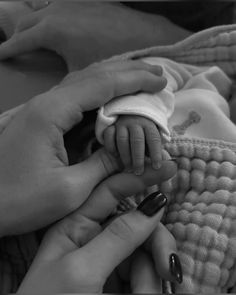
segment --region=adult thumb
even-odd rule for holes
[[[102,277],[107,278],[113,270],[139,246],[145,241],[155,228],[162,216],[163,212],[163,208],[167,203],[167,199],[162,193],[155,193],[150,195],[139,205],[137,210],[121,215],[114,220],[105,228],[103,232],[98,235],[86,245],[73,254],[83,255],[84,259],[88,262],[88,265],[92,264],[94,273],[102,273]]]
[[[0,60],[2,60],[14,57],[21,54],[27,53],[39,48],[42,46],[41,41],[41,35],[38,27],[36,26],[34,27],[18,34],[14,34],[10,39],[0,45]]]
[[[94,188],[96,186],[104,179],[111,175],[120,169],[121,169],[121,165],[119,161],[106,152],[104,148],[97,151],[88,158],[82,162],[78,163],[78,164],[63,168],[62,172],[66,178],[71,187],[70,192],[74,195],[70,197],[75,199],[77,203],[77,206],[80,206],[88,197]]]

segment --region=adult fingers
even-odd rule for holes
[[[108,61],[104,61],[103,64],[103,69],[107,70],[108,71],[113,71],[115,67],[117,71],[134,70],[145,70],[150,72],[156,75],[160,76],[163,74],[163,70],[161,66],[155,65],[153,68],[153,65],[149,64],[139,60],[129,60],[121,61],[123,60],[119,61],[112,61],[114,62]],[[93,67],[98,65],[98,63],[96,63],[92,65],[89,67]]]
[[[100,272],[105,280],[112,271],[118,265],[127,257],[139,246],[143,243],[154,229],[157,222],[159,222],[163,213],[163,207],[168,202],[165,196],[156,194],[154,197],[152,196],[145,200],[144,204],[138,207],[138,210],[127,213],[118,217],[114,220],[104,229],[102,233],[97,236],[86,245],[74,254],[84,258],[89,263],[93,264],[93,271],[96,273]],[[151,210],[152,212],[151,217],[149,214]]]
[[[132,160],[132,164],[134,172],[136,175],[140,175],[144,172],[144,168],[145,148],[145,141],[143,128],[140,126],[130,126],[129,129],[130,137],[130,141]]]
[[[125,168],[128,170],[131,168],[131,160],[130,149],[129,136],[129,132],[126,126],[117,126],[116,139],[117,146],[119,153],[119,155]]]
[[[160,168],[160,164],[162,159],[162,144],[160,135],[158,130],[154,123],[153,126],[146,127],[144,128],[145,132],[145,136],[147,145],[149,150],[149,155],[151,159],[152,164],[154,169],[156,169]]]
[[[148,166],[146,167],[145,172],[141,176],[137,176],[133,174],[127,173],[122,173],[114,175],[110,177],[101,183],[92,193],[86,202],[77,210],[79,215],[81,214],[91,219],[99,222],[103,221],[106,217],[110,215],[118,203],[123,199],[129,196],[142,192],[149,186],[159,183],[172,177],[176,172],[176,164],[171,161],[164,161],[162,166],[159,170],[155,170]]]
[[[149,294],[162,293],[161,281],[158,277],[155,269],[154,264],[152,259],[148,253],[142,250],[138,250],[135,254],[133,260],[131,268],[130,282],[132,293],[143,294]]]
[[[81,113],[100,107],[113,98],[116,97],[127,94],[135,93],[140,91],[153,92],[158,91],[166,85],[166,79],[144,70],[119,71],[114,68],[113,72],[100,72],[99,74],[91,71],[90,77],[82,78],[83,74],[79,73],[74,75],[78,75],[78,80],[66,86],[58,86],[47,92],[31,100],[30,114],[32,121],[35,118],[40,118],[47,121],[47,124],[54,125],[64,133],[71,129],[76,124],[81,121]],[[39,115],[35,114],[36,111]]]
[[[82,77],[83,79],[91,77],[91,73],[96,74],[97,76],[101,75],[103,79],[104,78],[104,74],[105,72],[108,77],[110,72],[111,76],[113,72],[118,72],[141,71],[146,71],[151,73],[154,75],[158,76],[162,76],[163,71],[161,67],[157,65],[151,65],[138,60],[128,60],[122,61],[124,60],[121,60],[117,61],[107,61],[96,63],[92,63],[94,64],[90,65],[82,71],[78,71],[70,72],[61,82],[59,86],[65,86],[70,85],[74,83],[78,80],[78,77]]]
[[[41,31],[41,27],[39,25],[31,28],[23,32],[14,34],[10,39],[0,45],[0,60],[6,59],[21,54],[29,52],[33,50],[35,50],[43,46],[43,35]]]
[[[104,134],[104,145],[107,151],[113,155],[116,156],[118,155],[116,145],[116,129],[114,125],[112,125],[105,129]]]
[[[157,272],[160,276],[162,278],[169,281],[181,283],[182,281],[182,270],[181,265],[179,262],[178,255],[176,259],[177,250],[176,246],[176,242],[173,236],[168,230],[162,223],[158,223],[155,229],[149,239],[146,245],[147,249],[149,250],[152,255],[153,259],[155,263],[155,267]]]
[[[114,89],[114,93],[113,97],[115,97],[132,93],[135,93],[140,91],[147,92],[152,92],[150,93],[158,92],[163,89],[166,85],[166,78],[160,76],[155,74],[151,71],[151,68],[147,70],[146,69],[140,70],[132,70],[124,72],[119,72],[117,73],[116,86]],[[125,86],[122,90],[121,85]],[[127,81],[125,84],[125,80]]]
[[[65,188],[65,194],[67,194],[67,198],[69,203],[68,206],[73,210],[81,205],[88,197],[96,185],[100,182],[105,178],[112,174],[120,169],[118,161],[109,154],[103,149],[101,149],[96,152],[90,157],[86,160],[82,162],[72,166],[66,167],[61,168],[62,177],[64,178],[65,182],[64,186]]]
[[[71,252],[76,250],[81,247],[101,232],[101,226],[97,223],[90,220],[85,217],[78,214],[72,213],[66,217],[58,222],[47,231],[42,242],[39,250],[37,254],[36,260],[47,261],[52,261],[58,259]]]

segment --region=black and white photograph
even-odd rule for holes
[[[0,295],[15,294],[23,295],[62,294],[221,294],[236,293],[236,0],[181,0],[126,1],[56,0],[5,0],[0,3]]]

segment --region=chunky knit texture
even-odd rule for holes
[[[160,190],[168,196],[169,202],[163,222],[167,227],[176,239],[178,252],[183,269],[183,281],[182,285],[176,284],[176,292],[181,293],[222,293],[226,292],[236,284],[236,187],[236,144],[232,144],[221,141],[206,140],[186,138],[172,138],[171,142],[165,145],[165,151],[166,157],[173,157],[177,158],[178,168],[176,176],[170,180],[165,182],[160,186]],[[139,196],[128,199],[120,204],[119,209],[125,211],[139,204],[143,200]]]
[[[236,284],[236,176],[236,145],[219,141],[196,139],[181,137],[173,137],[170,143],[165,145],[165,156],[178,158],[178,171],[176,177],[169,181],[162,184],[160,188],[169,198],[170,202],[163,220],[176,239],[181,263],[183,267],[184,279],[182,285],[176,285],[177,292],[185,293],[210,292],[226,292]],[[235,53],[236,39],[236,25],[215,28],[196,34],[182,42],[172,46],[158,47],[131,53],[116,58],[122,59],[142,58],[146,56],[164,56],[182,62],[206,65],[218,65],[229,74],[236,74],[236,57]],[[20,280],[28,268],[24,266],[25,260],[25,253],[22,249],[31,244],[36,246],[27,248],[36,250],[37,246],[35,240],[26,240],[18,247],[9,247],[9,243],[18,243],[18,236],[15,240],[9,238],[1,239],[0,256],[0,290],[6,293],[15,292]],[[17,112],[18,108],[0,116],[0,134],[10,120]],[[125,210],[131,206],[136,206],[142,199],[142,195],[120,205]],[[31,255],[27,254],[31,261],[36,251],[32,251]],[[15,257],[19,257],[15,265]],[[13,281],[17,275],[17,280]]]
[[[176,286],[178,292],[196,293],[199,292],[225,292],[236,284],[236,267],[235,263],[236,251],[236,145],[222,142],[187,139],[173,139],[172,142],[166,145],[166,149],[171,156],[178,158],[178,171],[176,176],[170,181],[162,184],[161,190],[170,197],[170,201],[164,221],[168,228],[176,238],[179,256],[183,267],[184,279],[181,285]]]
[[[191,138],[181,136],[172,138],[171,142],[165,145],[166,157],[177,157],[178,165],[177,175],[173,179],[162,184],[159,189],[168,196],[170,201],[163,221],[174,236],[177,242],[178,252],[183,268],[184,282],[180,285],[176,284],[176,293],[218,293],[227,292],[236,285],[236,164],[236,144],[216,140]],[[166,57],[178,62],[202,66],[217,65],[227,74],[234,79],[236,72],[236,25],[230,25],[211,28],[195,34],[184,40],[170,46],[160,46],[128,53],[112,59],[137,59],[151,56]],[[120,204],[119,209],[126,210],[135,206],[141,201],[140,197],[132,198]]]
[[[218,66],[228,75],[233,77],[236,73],[236,24],[231,25],[226,25],[214,27],[198,32],[183,40],[172,45],[164,46],[157,46],[141,50],[126,53],[122,55],[113,57],[112,59],[137,59],[150,56],[153,57],[165,57],[181,63],[203,66]]]

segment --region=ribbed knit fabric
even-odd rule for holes
[[[184,279],[181,285],[176,285],[177,292],[183,293],[212,292],[225,292],[236,284],[236,181],[236,144],[232,144],[221,141],[216,141],[205,139],[197,139],[182,137],[173,137],[170,143],[165,145],[166,156],[178,158],[178,171],[176,176],[170,181],[163,183],[160,188],[170,199],[166,214],[163,220],[176,239],[181,263],[183,267]],[[215,28],[204,31],[172,46],[158,47],[125,54],[115,59],[140,58],[147,56],[164,56],[181,62],[205,65],[218,65],[228,74],[232,75],[236,73],[236,25]],[[8,258],[0,263],[1,283],[10,293],[14,288],[9,284],[13,281],[12,277],[17,270],[14,263],[14,250]],[[143,200],[141,195],[119,206],[126,209]],[[9,262],[11,266],[10,271],[5,270]],[[23,249],[27,246],[27,239],[22,245]],[[21,266],[21,275],[27,270]],[[3,120],[15,114],[14,110],[13,113],[4,118],[3,114]],[[24,263],[24,256],[18,255],[22,258],[21,265]],[[0,242],[9,241],[9,237]],[[3,253],[0,248],[0,258]],[[17,255],[22,250],[18,250]]]
[[[173,179],[162,184],[159,189],[168,196],[170,200],[163,221],[174,236],[177,242],[178,253],[183,269],[183,281],[182,285],[176,284],[176,293],[224,293],[236,286],[236,153],[236,145],[229,143],[207,139],[181,137],[172,137],[171,142],[165,145],[167,157],[177,157],[178,165],[177,175]],[[204,66],[217,65],[233,78],[235,78],[236,70],[236,25],[230,25],[211,28],[197,33],[182,41],[170,46],[160,46],[128,53],[112,59],[137,59],[151,56],[166,57],[178,62]],[[121,203],[118,209],[127,210],[138,203],[143,199],[139,196]]]
[[[208,66],[215,65],[220,67],[227,75],[232,76],[236,74],[236,24],[231,25],[227,25],[214,27],[198,32],[183,40],[172,45],[164,46],[159,46],[131,52],[118,56],[113,57],[114,60],[124,59],[137,59],[150,56],[165,57],[173,60],[177,62],[203,66]]]
[[[165,153],[167,158],[172,157],[177,158],[178,168],[176,176],[170,180],[163,183],[159,189],[168,196],[169,202],[165,215],[162,221],[167,227],[176,239],[178,252],[183,269],[183,281],[182,285],[176,284],[176,293],[225,293],[234,286],[236,285],[236,144],[227,143],[222,141],[218,141],[186,138],[172,138],[171,142],[165,145]],[[119,210],[124,211],[135,207],[144,199],[139,195],[124,201],[119,205]]]
[[[166,145],[166,149],[171,157],[176,157],[178,160],[178,171],[176,176],[170,181],[162,184],[161,190],[170,197],[170,202],[164,222],[177,240],[178,253],[183,267],[184,278],[182,284],[176,286],[178,292],[193,293],[204,293],[208,292],[217,293],[223,293],[236,284],[236,214],[236,145],[227,143],[207,140],[181,139],[173,139],[172,142]]]

